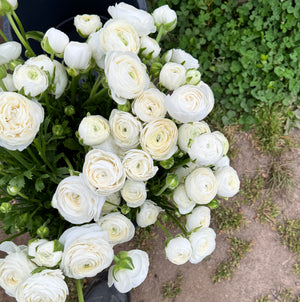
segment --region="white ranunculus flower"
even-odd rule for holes
[[[229,149],[229,143],[227,139],[224,134],[218,131],[215,131],[211,133],[216,136],[217,136],[218,139],[222,142],[223,146],[223,155],[224,157],[227,153]]]
[[[141,95],[144,90],[148,89],[150,84],[150,80],[148,75],[141,61],[137,55],[131,52],[111,52],[106,55],[105,62],[105,74],[107,78],[108,84],[111,90],[112,98],[119,104],[125,104],[127,99],[133,99]]]
[[[60,182],[52,199],[52,206],[57,209],[64,219],[74,224],[80,224],[89,222],[93,219],[97,219],[99,216],[103,205],[105,200],[105,197],[97,195],[90,190],[86,185],[83,180],[82,175],[78,176],[70,176],[65,178]]]
[[[16,87],[14,86],[13,79],[13,75],[11,74],[7,74],[7,76],[2,79],[5,86],[7,90],[7,91],[12,92],[17,91]]]
[[[60,97],[63,94],[68,83],[68,79],[66,70],[62,64],[55,60],[53,60],[54,65],[55,69],[55,74],[53,83],[55,86],[55,91],[52,93],[54,94],[56,99]]]
[[[4,289],[6,294],[10,296],[15,297],[16,290],[20,284],[30,277],[31,273],[37,266],[27,258],[27,246],[17,246],[12,242],[3,242],[0,246],[0,250],[8,254],[4,259],[0,259],[0,286]]]
[[[109,243],[113,245],[119,244],[130,241],[134,236],[135,232],[135,228],[131,220],[119,212],[113,212],[111,213],[101,217],[97,223],[102,229],[103,230],[108,232],[109,236]]]
[[[212,165],[219,160],[220,160],[223,155],[224,151],[223,153],[224,148],[222,143],[217,136],[211,133],[204,133],[199,136],[195,137],[188,152],[189,155],[192,160],[196,160],[196,163],[200,165],[209,166],[207,165]]]
[[[35,240],[30,242],[28,246],[28,254],[33,262],[39,266],[52,267],[56,266],[61,260],[63,252],[63,246],[57,241],[50,241],[43,239],[37,239]]]
[[[164,105],[165,94],[159,91],[158,89],[154,88],[150,88],[146,90],[137,98],[136,98],[132,104],[132,111],[138,118],[144,122],[149,122],[158,118],[162,118],[165,117],[166,111],[166,109]]]
[[[146,36],[156,31],[156,26],[155,28],[153,17],[147,12],[143,10],[135,8],[134,6],[121,2],[120,4],[116,3],[115,6],[109,6],[108,8],[108,12],[114,20],[115,19],[121,19],[125,20],[131,24],[135,29],[139,35],[140,36]]]
[[[122,293],[127,293],[133,288],[135,288],[141,284],[146,278],[148,273],[149,267],[149,258],[147,253],[141,250],[133,250],[126,252],[131,259],[134,267],[132,270],[128,269],[123,269],[117,270],[113,275],[113,270],[115,265],[110,267],[108,274],[108,286],[110,287],[114,284],[117,290]]]
[[[198,85],[201,81],[201,74],[198,70],[194,69],[188,69],[186,72],[185,77],[186,75],[186,84],[194,85]]]
[[[38,56],[29,58],[24,64],[27,65],[31,65],[36,66],[45,72],[48,72],[50,76],[50,78],[52,78],[54,70],[54,64],[52,60],[48,57],[45,55],[40,55]]]
[[[172,120],[168,119],[160,118],[162,119],[157,119],[150,122],[144,127],[141,133],[140,140],[141,145],[143,150],[147,152],[151,155],[153,159],[158,160],[165,160],[171,157],[177,150],[177,146],[178,132],[176,124]]]
[[[39,130],[40,125],[44,119],[44,111],[42,106],[38,102],[32,101],[17,93],[13,92],[0,92],[0,146],[10,150],[17,150],[22,151],[30,144],[31,144],[36,135]]]
[[[131,113],[122,111],[116,109],[112,109],[109,119],[109,124],[111,131],[112,136],[115,141],[117,145],[124,149],[129,149],[137,147],[139,144],[139,138],[142,127],[141,122],[135,117]]]
[[[223,167],[216,170],[215,174],[217,183],[217,194],[222,197],[227,197],[225,198],[232,197],[239,192],[240,185],[240,181],[237,172],[232,167],[228,166],[227,167]]]
[[[146,181],[150,179],[155,175],[158,170],[158,167],[154,166],[154,163],[152,157],[146,152],[142,150],[136,149],[132,149],[127,152],[126,153],[122,163],[125,170],[128,178],[135,181]]]
[[[197,122],[204,119],[211,111],[214,105],[214,99],[209,98],[205,91],[201,87],[197,86],[189,85],[184,85],[184,86],[177,88],[171,95],[167,95],[165,101],[165,105],[169,114],[175,119],[183,123],[193,122]]]
[[[92,55],[92,52],[90,47],[87,43],[83,43],[71,41],[66,47],[64,53],[64,61],[68,67],[72,69],[81,71],[82,70],[86,70],[89,68]]]
[[[26,95],[30,95],[32,97],[38,96],[39,95],[45,91],[48,87],[48,78],[46,74],[43,70],[38,67],[34,65],[24,64],[26,65],[18,65],[15,69],[13,75],[13,81],[15,86],[19,91],[23,88]]]
[[[139,212],[136,215],[136,220],[137,224],[141,227],[146,227],[155,223],[159,214],[160,210],[161,212],[163,210],[152,201],[150,200],[146,200],[142,205]]]
[[[184,183],[186,178],[191,172],[200,166],[193,162],[189,162],[183,166],[177,167],[174,173],[175,174],[178,176],[179,183]]]
[[[141,53],[142,56],[147,58],[152,59],[157,58],[160,53],[161,49],[157,41],[147,36],[143,36],[142,38],[141,36],[141,43],[140,48],[142,52]]]
[[[96,32],[91,34],[88,39],[87,42],[92,52],[92,56],[94,59],[98,67],[99,67],[102,69],[104,69],[105,51],[99,46],[100,44],[100,40],[99,31]]]
[[[40,272],[34,274],[24,281],[18,288],[16,294],[16,298],[18,302],[25,302],[46,301],[65,302],[69,293],[68,287],[65,281],[61,270],[51,270],[47,269]]]
[[[192,255],[190,261],[191,263],[196,264],[200,262],[214,251],[216,243],[215,241],[216,235],[213,229],[209,228],[202,228],[193,233],[189,236],[190,243],[191,241],[192,251]]]
[[[163,25],[166,31],[170,31],[174,29],[176,27],[177,21],[177,16],[175,11],[171,9],[170,8],[168,5],[164,5],[155,9],[152,14],[154,19],[155,25],[158,27],[162,25]]]
[[[22,50],[22,45],[19,43],[14,41],[10,41],[8,42],[7,42],[0,44],[0,65],[6,64],[10,62],[9,61],[18,59],[20,57]]]
[[[211,132],[209,127],[207,123],[203,121],[199,122],[196,122],[183,124],[179,127],[178,132],[178,145],[180,149],[186,152],[189,150],[193,142],[194,138],[202,134]]]
[[[113,211],[117,209],[121,202],[121,196],[119,191],[117,192],[116,192],[107,196],[105,196],[105,202],[102,208],[101,213],[102,216],[108,214]]]
[[[184,184],[181,184],[174,190],[173,195],[173,200],[176,205],[178,208],[179,212],[183,215],[184,215],[191,212],[195,206],[197,204],[189,198],[186,192],[186,190]]]
[[[90,146],[94,146],[98,145],[102,143],[108,138],[110,134],[110,130],[108,122],[108,120],[103,117],[99,115],[90,115],[82,119],[79,126],[78,131],[80,139],[82,139],[84,144]]]
[[[195,208],[191,211],[193,212],[186,216],[186,223],[185,225],[188,232],[190,232],[199,227],[204,228],[209,227],[210,223],[210,208],[205,206],[199,206]]]
[[[181,265],[186,263],[186,262],[190,260],[192,253],[192,249],[191,244],[189,240],[180,236],[177,237],[170,240],[165,248],[165,251],[167,259],[171,262],[177,265]]]
[[[185,182],[185,186],[187,194],[190,198],[198,204],[207,204],[216,196],[217,190],[216,178],[210,168],[201,167],[196,169],[187,176]]]
[[[9,5],[10,3],[10,7],[11,6],[13,10],[17,9],[18,5],[18,0],[6,0],[6,3],[7,1]],[[3,3],[0,3],[0,10],[2,7],[1,8],[2,4]]]
[[[165,87],[169,90],[174,90],[181,86],[185,84],[186,80],[186,79],[185,75],[186,71],[185,67],[180,64],[176,63],[168,62],[162,68],[160,72],[159,78],[159,82]]]
[[[86,155],[85,160],[83,167],[83,177],[85,182],[91,190],[97,194],[102,195],[109,195],[120,190],[124,184],[126,175],[121,162],[118,156],[112,153],[103,151],[98,149],[90,150]]]
[[[171,49],[166,52],[163,57],[166,62],[172,62],[180,64],[184,64],[183,65],[187,70],[190,69],[198,69],[199,67],[199,65],[198,60],[193,57],[193,56],[186,52],[181,49]]]
[[[147,197],[146,185],[144,182],[140,181],[126,180],[124,185],[122,189],[121,190],[121,194],[123,198],[126,202],[128,207],[135,208],[141,206],[145,201]]]
[[[222,168],[230,165],[230,160],[228,156],[224,156],[216,162],[215,161],[213,169],[216,170],[219,168]]]
[[[69,42],[69,37],[63,32],[53,27],[48,29],[44,36],[41,45],[42,43],[42,48],[49,53],[55,53],[57,56],[62,57],[65,49]]]
[[[99,16],[97,15],[93,15],[86,14],[82,15],[77,15],[74,19],[74,24],[76,28],[77,31],[81,36],[86,37],[100,29],[102,27],[102,23]]]
[[[64,251],[60,267],[66,276],[77,279],[81,279],[87,277],[93,277],[108,267],[112,262],[114,254],[111,244],[108,242],[109,238],[107,231],[103,231],[100,226],[95,223],[70,228],[65,231],[59,239],[59,242],[64,245]]]
[[[118,145],[117,145],[115,141],[112,137],[111,134],[104,142],[98,145],[92,147],[95,149],[99,149],[104,151],[113,153],[118,155],[119,156],[121,155],[122,151]]]

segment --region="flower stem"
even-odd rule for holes
[[[187,237],[187,232],[186,230],[176,218],[167,210],[165,210],[166,212],[176,224],[182,231]]]
[[[100,91],[93,95],[93,97],[90,97],[81,105],[85,106],[89,104],[89,103],[93,103],[91,102],[98,97],[100,97],[104,94],[107,93],[108,89],[109,88],[102,88]]]
[[[156,224],[163,230],[168,237],[172,237],[172,236],[166,228],[157,220],[156,219]]]
[[[80,279],[76,279],[76,286],[78,298],[78,302],[84,302],[84,300],[82,288],[82,280]]]
[[[93,97],[100,85],[102,80],[102,77],[100,76],[98,76],[91,90],[90,94],[89,99]]]
[[[3,91],[7,91],[7,90],[4,83],[2,79],[0,79],[0,88],[4,89],[3,90]]]
[[[9,41],[9,40],[1,29],[0,30],[0,35],[6,43],[7,42]]]
[[[7,238],[1,241],[0,240],[0,244],[6,241],[10,241],[19,236],[24,235],[22,234],[26,233],[25,229],[24,231],[22,231]]]
[[[170,186],[166,183],[158,192],[153,195],[155,196],[159,196]]]
[[[43,160],[45,163],[54,174],[55,174],[55,171],[51,164],[47,158],[45,154],[45,152],[43,152],[42,148],[38,141],[36,140],[38,139],[34,139],[34,141],[33,141],[36,148],[40,156]]]
[[[162,25],[160,25],[158,34],[156,38],[156,42],[159,43],[161,39],[161,38],[165,31],[163,23]]]
[[[80,75],[72,77],[71,86],[71,104],[74,105],[75,101],[76,90],[78,83],[78,82]]]
[[[38,165],[40,165],[40,162],[36,157],[32,151],[29,145],[26,149],[29,154],[36,163]]]
[[[9,155],[15,159],[25,167],[25,168],[29,170],[31,168],[23,158],[18,152],[19,151],[14,151],[6,149],[5,150]]]
[[[13,9],[12,15],[17,23],[18,26],[24,39],[26,39],[27,40],[25,31],[21,22],[14,10]]]

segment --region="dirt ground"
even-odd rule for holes
[[[273,301],[283,301],[278,298],[278,291],[283,288],[290,288],[295,296],[300,294],[300,278],[291,270],[297,257],[280,243],[280,237],[272,225],[268,224],[261,224],[256,217],[256,212],[252,206],[242,206],[242,212],[247,221],[246,225],[231,235],[253,242],[253,247],[241,262],[232,279],[215,284],[210,279],[215,272],[218,264],[227,258],[227,252],[230,245],[226,238],[226,234],[218,232],[216,249],[209,258],[196,265],[188,263],[182,266],[177,266],[166,260],[164,253],[164,244],[165,234],[158,228],[153,229],[158,236],[148,242],[153,247],[150,256],[151,261],[149,274],[145,282],[131,292],[132,302],[156,302],[165,301],[188,302],[194,301],[217,302],[252,302],[263,295],[271,295]],[[242,181],[245,175],[252,178],[258,170],[266,170],[270,164],[270,158],[260,153],[252,146],[249,133],[234,133],[234,144],[230,147],[236,150],[238,156],[230,163],[238,172]],[[296,185],[289,194],[275,196],[274,201],[282,210],[281,220],[287,218],[294,219],[300,217],[300,189],[299,185],[300,179],[300,147],[285,153],[283,157],[293,169]],[[164,299],[162,293],[162,286],[170,281],[174,281],[179,273],[183,276],[180,295],[175,298]],[[16,300],[10,298],[0,290],[0,302],[11,302]],[[16,244],[27,243],[28,238],[26,235],[15,240]],[[300,140],[300,130],[292,132],[296,139]],[[121,247],[126,250],[132,249],[132,244],[126,244]],[[6,236],[0,233],[0,241]]]

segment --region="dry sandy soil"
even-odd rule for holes
[[[263,295],[271,295],[271,301],[283,301],[278,298],[278,291],[282,288],[290,288],[296,296],[300,294],[300,278],[291,270],[296,260],[296,255],[290,252],[285,246],[281,245],[280,238],[273,226],[269,224],[261,224],[256,217],[256,212],[252,206],[242,206],[241,210],[248,223],[237,231],[233,232],[234,236],[253,242],[253,247],[241,262],[232,279],[215,284],[210,279],[215,272],[218,264],[227,259],[230,245],[226,238],[228,234],[217,232],[217,248],[210,257],[199,264],[195,265],[189,263],[182,266],[173,265],[164,256],[164,244],[165,234],[155,227],[154,232],[158,235],[153,239],[149,239],[148,246],[152,246],[150,270],[148,277],[145,282],[131,293],[132,302],[154,302],[165,301],[188,302],[195,301],[218,302],[251,302]],[[231,164],[238,172],[242,181],[245,176],[252,177],[260,170],[267,171],[270,162],[270,158],[258,152],[251,144],[251,135],[237,131],[234,135],[234,142],[231,147],[237,151],[237,155]],[[293,168],[296,185],[289,194],[276,194],[274,201],[282,209],[281,219],[289,218],[294,219],[300,217],[300,189],[299,185],[300,179],[300,147],[284,153],[283,158],[289,161],[289,165]],[[164,299],[162,293],[162,286],[170,281],[174,281],[179,273],[183,276],[180,295],[175,298]],[[0,301],[5,302],[16,301],[5,295],[1,289],[0,294]],[[16,244],[27,243],[28,238],[26,235],[15,240]],[[126,250],[132,249],[132,243],[120,247]],[[300,137],[300,131],[294,131],[294,135],[299,141]],[[5,239],[5,234],[0,234],[0,240]],[[176,234],[176,230],[172,229],[173,233]]]

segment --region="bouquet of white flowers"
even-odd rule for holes
[[[80,36],[86,38],[85,42],[70,41],[66,33],[51,27],[46,33],[30,32],[30,37],[40,42],[45,54],[36,55],[30,46],[28,37],[16,13],[17,0],[0,0],[0,15],[6,15],[21,43],[8,41],[1,30],[0,34],[7,41],[0,45],[0,186],[1,194],[0,219],[6,233],[14,234],[11,239],[28,231],[32,237],[27,246],[17,246],[7,241],[0,243],[0,250],[9,253],[0,263],[0,284],[8,294],[20,301],[65,301],[69,291],[63,276],[76,279],[79,301],[83,301],[80,279],[94,276],[108,268],[108,286],[114,285],[120,292],[125,293],[141,284],[147,276],[149,264],[148,254],[140,250],[123,251],[114,256],[114,246],[132,240],[137,226],[142,228],[157,224],[168,236],[165,246],[166,257],[174,264],[198,263],[215,250],[215,232],[210,227],[210,211],[218,206],[217,196],[225,198],[232,197],[238,192],[240,183],[236,171],[229,166],[228,141],[222,133],[212,130],[204,120],[213,109],[214,97],[211,88],[202,81],[197,59],[180,49],[171,49],[161,55],[160,40],[177,25],[176,13],[166,5],[158,8],[151,14],[124,3],[109,7],[108,11],[112,18],[104,24],[98,15],[77,15],[73,22]],[[182,232],[173,238],[160,220],[166,221],[172,219]],[[22,46],[28,59],[21,58]]]

